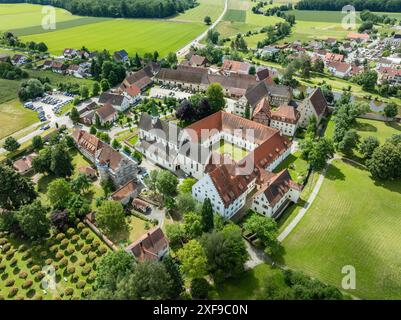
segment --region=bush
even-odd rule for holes
[[[67,233],[70,237],[71,236],[75,235],[75,230],[73,228],[69,228],[67,231]]]
[[[3,263],[1,263],[0,266],[0,272],[2,272],[6,269],[6,265]]]
[[[91,231],[87,228],[84,228],[81,233],[84,237],[88,236],[90,232]]]
[[[74,283],[78,282],[79,278],[79,276],[74,274],[74,275],[71,276],[71,281]]]
[[[72,296],[74,292],[73,288],[69,287],[67,288],[66,288],[64,292],[66,294],[64,295],[71,296]]]
[[[38,272],[35,278],[38,282],[39,281],[45,277],[45,273],[42,272]]]
[[[25,260],[31,257],[31,255],[29,251],[28,251],[24,253],[23,252],[22,259]]]
[[[81,250],[83,254],[86,254],[90,252],[91,248],[89,245],[85,245],[82,249],[83,250]]]
[[[71,254],[75,253],[75,248],[73,247],[68,247],[66,251],[67,251],[67,253],[71,255]]]
[[[18,260],[15,258],[13,258],[10,263],[10,266],[15,266],[17,264]]]
[[[103,246],[99,248],[99,253],[102,255],[106,253],[107,252],[107,248],[104,246]]]
[[[0,294],[0,301],[5,300],[4,296]]]
[[[64,267],[68,265],[68,259],[67,258],[63,258],[60,262],[60,267]]]
[[[53,262],[53,260],[49,258],[45,260],[45,264],[47,265],[51,265]]]
[[[84,260],[80,260],[79,262],[79,266],[84,267],[86,265],[86,261]]]
[[[88,281],[92,282],[96,280],[96,275],[94,274],[90,274],[88,277]]]
[[[19,278],[22,279],[26,279],[28,275],[27,272],[23,271],[22,270],[19,274]]]
[[[18,251],[21,252],[25,252],[27,250],[27,246],[23,244],[22,244],[18,247]]]
[[[88,235],[86,239],[86,243],[92,243],[94,240],[94,236],[92,235]]]
[[[90,252],[88,258],[89,256],[89,260],[92,261],[96,259],[97,255],[96,253],[92,252]]]
[[[79,222],[77,225],[77,227],[79,230],[83,230],[85,228],[85,224],[83,222]]]
[[[11,245],[9,243],[5,244],[2,248],[2,253],[5,253],[11,249]]]
[[[60,233],[58,234],[57,234],[56,238],[59,242],[65,238],[65,234],[64,233]]]
[[[2,245],[2,246],[6,244],[7,242],[8,244],[8,240],[5,238],[0,238],[0,245]]]
[[[94,248],[98,248],[100,245],[101,244],[99,240],[95,240],[92,244],[93,249]]]
[[[57,252],[55,256],[57,260],[59,260],[63,258],[64,256],[65,255],[61,252]]]
[[[58,245],[54,245],[50,247],[50,251],[53,253],[56,253],[59,249]]]
[[[68,267],[67,270],[68,274],[74,274],[75,272],[75,267],[71,266],[72,267]]]
[[[6,255],[6,259],[9,260],[13,257],[15,253],[14,250],[11,250],[7,252]]]
[[[84,288],[83,294],[86,298],[87,297],[91,295],[92,291],[90,288],[86,288],[85,290]],[[0,299],[1,301],[1,297],[0,295]]]
[[[86,282],[84,281],[79,281],[76,286],[78,289],[82,289],[86,286]]]
[[[89,275],[89,274],[91,271],[92,270],[90,266],[87,266],[83,268],[82,273],[84,275]]]
[[[20,295],[21,296],[18,296],[14,299],[17,300],[22,301],[20,300],[25,300],[25,298],[24,297]]]
[[[26,261],[27,266],[31,266],[33,263],[33,259],[32,258],[28,258]]]
[[[63,247],[67,247],[69,243],[70,242],[66,239],[63,239],[61,242],[61,246]]]
[[[37,300],[43,300],[43,299],[42,295],[34,295],[36,296],[32,299]]]
[[[42,258],[46,258],[48,256],[48,252],[46,251],[42,251],[41,250],[40,255]]]
[[[12,289],[11,287],[10,293],[9,291],[8,297],[11,298],[15,296],[18,292],[18,288],[14,287]]]
[[[200,279],[193,279],[191,282],[191,293],[193,298],[196,299],[206,299],[208,298],[208,294],[210,287],[210,286],[206,279],[202,278],[198,278]]]
[[[10,279],[6,281],[5,284],[6,287],[10,287],[14,285],[15,281],[14,279]]]
[[[26,281],[22,284],[22,288],[25,289],[26,289],[32,286],[33,282],[32,280],[28,280]]]
[[[77,235],[73,235],[71,239],[73,243],[77,243],[79,240],[79,236]]]
[[[41,270],[40,266],[36,265],[34,265],[31,269],[31,273],[34,274]]]

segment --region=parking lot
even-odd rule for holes
[[[45,94],[44,97],[37,98],[32,101],[28,101],[23,105],[27,108],[36,111],[38,115],[39,120],[43,122],[46,121],[50,121],[56,118],[56,115],[60,113],[62,107],[69,103],[73,101],[73,95],[65,92],[63,93],[59,92],[55,92],[51,94]]]

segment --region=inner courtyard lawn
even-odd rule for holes
[[[226,155],[230,156],[231,160],[238,161],[244,158],[248,153],[247,149],[241,148],[231,143],[221,140],[219,144],[215,147],[215,151],[223,155],[225,154]]]
[[[349,265],[355,267],[356,273],[356,289],[347,292],[358,297],[368,299],[401,299],[401,293],[401,256],[399,255],[401,239],[401,216],[401,184],[395,181],[385,182],[375,181],[371,179],[369,172],[336,159],[331,165],[318,196],[307,213],[295,229],[283,242],[285,250],[284,261],[287,266],[301,270],[314,277],[339,287],[344,276],[341,272],[343,267]]]

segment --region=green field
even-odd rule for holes
[[[224,21],[237,22],[245,22],[246,20],[246,11],[242,10],[239,10],[232,9],[228,10],[224,17]]]
[[[244,158],[248,153],[247,149],[240,148],[235,145],[231,143],[226,142],[223,140],[221,140],[219,146],[214,150],[217,152],[223,155],[224,154],[229,155],[232,160],[237,161],[238,161]]]
[[[373,136],[377,138],[382,143],[384,143],[386,139],[390,137],[395,134],[401,134],[401,125],[395,122],[386,123],[386,122],[364,119],[357,119],[356,124],[351,128],[356,130],[362,139],[368,136]],[[329,121],[326,131],[325,135],[330,138],[332,138],[334,131],[334,121]]]
[[[343,276],[341,272],[342,268],[347,265],[354,266],[356,271],[356,289],[348,292],[358,297],[369,299],[401,299],[401,275],[399,271],[401,264],[400,248],[401,238],[401,218],[399,214],[401,210],[401,184],[395,181],[391,182],[377,182],[371,179],[369,172],[357,167],[349,165],[337,159],[330,167],[320,192],[308,212],[291,234],[283,242],[286,253],[284,257],[285,263],[289,266],[303,271],[321,280],[340,287]]]
[[[64,10],[56,9],[56,30],[44,30],[41,26],[43,15],[41,14],[42,6],[22,4],[0,4],[0,30],[11,30],[21,37],[22,41],[44,41],[52,54],[60,55],[66,47],[80,48],[84,45],[91,50],[101,50],[106,49],[112,51],[124,49],[130,54],[138,53],[142,54],[156,50],[163,56],[172,51],[176,51],[188,43],[208,27],[202,21],[207,14],[216,20],[223,10],[224,1],[199,0],[200,5],[180,15],[167,19],[117,19],[75,16]]]

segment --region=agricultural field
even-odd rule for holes
[[[84,45],[91,50],[101,50],[106,49],[112,51],[124,49],[130,54],[138,53],[142,54],[156,50],[163,56],[172,51],[176,51],[188,43],[208,27],[202,21],[207,14],[213,19],[217,19],[223,9],[224,0],[215,1],[207,0],[201,0],[199,6],[175,17],[168,19],[117,19],[75,16],[62,9],[56,9],[56,30],[46,30],[41,27],[43,6],[22,4],[0,4],[0,13],[5,16],[0,18],[0,30],[11,30],[25,41],[42,41],[47,44],[51,53],[59,56],[66,47],[80,48]],[[20,11],[27,19],[21,19]]]
[[[33,244],[20,240],[12,235],[1,233],[0,238],[2,249],[0,255],[0,299],[32,299],[36,300],[49,299],[81,299],[85,297],[95,281],[96,267],[100,258],[109,250],[93,232],[81,222],[76,229],[71,228],[65,233],[61,232],[53,236],[44,243],[37,243]],[[42,281],[48,271],[49,266],[54,268],[55,289],[43,287],[44,281]]]
[[[308,212],[291,234],[282,242],[285,248],[284,263],[290,267],[301,270],[314,277],[339,287],[344,276],[341,272],[342,268],[348,264],[356,268],[356,289],[348,292],[358,297],[368,299],[401,299],[401,276],[398,269],[401,264],[399,253],[401,220],[399,216],[401,209],[401,185],[395,181],[375,181],[371,179],[369,172],[359,167],[345,163],[340,160],[335,160],[330,166],[320,192]]]

